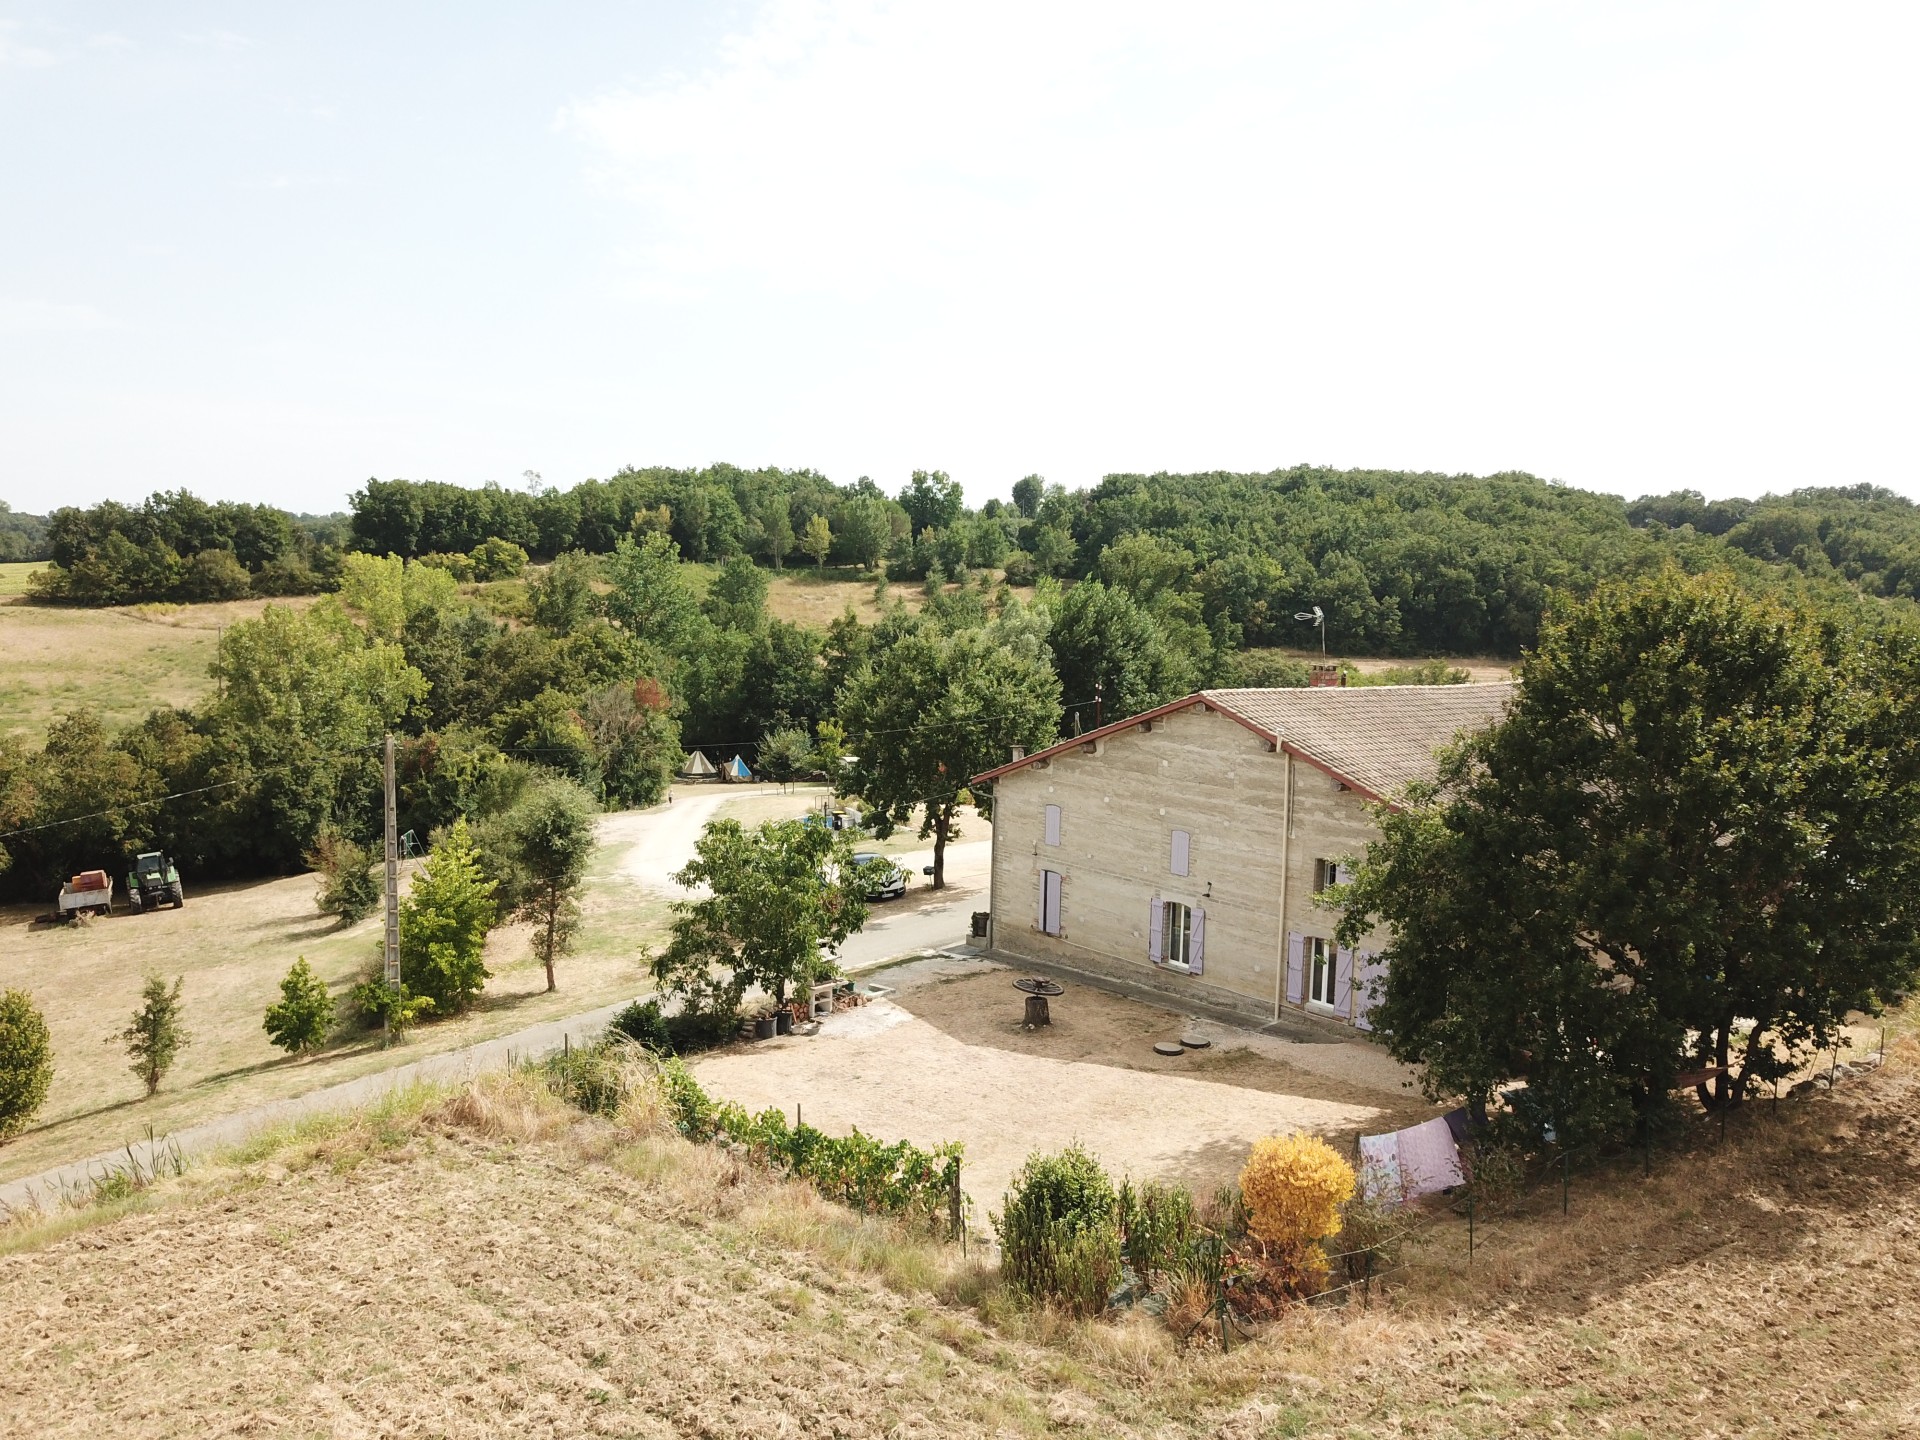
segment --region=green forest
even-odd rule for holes
[[[1747,589],[1873,623],[1911,623],[1920,559],[1920,509],[1888,491],[1862,485],[1711,504],[1692,491],[1626,502],[1516,474],[1481,477],[1303,468],[1260,474],[1118,476],[1075,492],[1031,476],[975,509],[943,472],[918,472],[892,496],[867,479],[839,487],[813,471],[630,469],[560,491],[371,480],[332,518],[160,493],[144,503],[0,517],[17,548],[46,559],[29,600],[64,605],[322,594],[305,609],[276,604],[220,636],[213,697],[192,709],[163,709],[117,735],[84,711],[56,721],[39,745],[0,741],[0,891],[38,896],[71,871],[156,845],[202,876],[298,869],[326,835],[364,841],[376,834],[379,738],[401,734],[402,825],[424,838],[457,817],[499,814],[540,768],[571,775],[613,807],[652,804],[692,745],[721,760],[738,751],[773,777],[840,772],[841,755],[878,755],[912,737],[895,771],[932,778],[893,787],[882,809],[943,836],[960,782],[1015,741],[1032,744],[1211,685],[1306,683],[1307,664],[1276,653],[1317,643],[1297,614],[1320,606],[1333,656],[1408,656],[1391,681],[1463,679],[1433,656],[1516,656],[1535,642],[1553,597],[1664,570],[1729,572]],[[769,573],[798,565],[870,578],[879,618],[799,625],[768,613]]]

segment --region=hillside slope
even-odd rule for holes
[[[1467,1265],[1462,1225],[1439,1221],[1385,1304],[1300,1312],[1252,1345],[1181,1352],[1151,1320],[1072,1325],[1011,1311],[984,1268],[945,1247],[911,1243],[711,1149],[572,1116],[523,1077],[265,1148],[242,1167],[175,1182],[181,1193],[75,1232],[69,1220],[1,1238],[0,1327],[0,1432],[51,1435],[314,1434],[828,1436],[1432,1436],[1558,1433],[1654,1436],[1895,1437],[1920,1427],[1920,1306],[1907,1269],[1920,1220],[1920,1096],[1909,1038],[1888,1071],[1825,1097],[1747,1115],[1723,1148],[1703,1132],[1690,1154],[1575,1180],[1570,1218],[1545,1194],[1528,1213],[1481,1226],[1475,1263]]]

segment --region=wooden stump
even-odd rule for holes
[[[1049,997],[1041,995],[1030,995],[1026,997],[1024,1023],[1027,1028],[1035,1028],[1050,1025]]]

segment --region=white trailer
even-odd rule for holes
[[[69,920],[78,915],[88,914],[111,915],[113,888],[110,876],[104,869],[79,873],[62,886],[57,904],[61,920]]]

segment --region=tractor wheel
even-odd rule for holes
[[[169,888],[169,894],[171,898],[173,908],[177,910],[184,907],[184,897],[183,888],[177,884]]]

